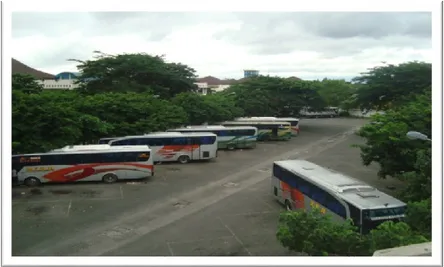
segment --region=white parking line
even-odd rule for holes
[[[220,217],[218,217],[219,220],[223,225],[231,234],[236,240],[244,249],[249,255],[250,256],[252,256],[252,253],[248,250],[244,244],[235,234],[228,226],[228,225],[224,223]]]
[[[67,218],[69,215],[72,204],[72,200],[70,200],[68,207],[67,214]]]
[[[122,186],[120,186],[120,191],[121,199],[124,199],[124,196]]]
[[[174,253],[169,243],[170,242],[166,242],[166,244],[171,255],[172,256],[174,256]]]

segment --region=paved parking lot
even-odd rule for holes
[[[164,164],[156,166],[156,175],[146,181],[121,182],[111,185],[96,183],[82,183],[67,185],[46,185],[36,189],[20,187],[13,189],[13,255],[290,255],[277,242],[275,236],[278,214],[281,208],[269,195],[269,178],[271,161],[287,158],[307,158],[320,164],[335,168],[383,187],[392,181],[379,182],[376,178],[375,167],[367,168],[361,166],[358,149],[350,148],[351,143],[360,142],[359,138],[350,136],[353,128],[363,124],[364,120],[350,119],[320,119],[301,122],[301,135],[288,142],[263,143],[253,150],[222,152],[214,162],[182,164]]]

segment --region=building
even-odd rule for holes
[[[253,70],[249,69],[251,70],[244,70],[244,78],[255,77],[259,76],[259,71],[257,70]]]
[[[82,73],[74,72],[62,72],[56,75],[55,75],[53,79],[48,79],[42,80],[39,82],[43,85],[44,89],[60,89],[71,90],[76,88],[79,86],[75,83],[77,80],[79,76],[80,78],[81,74]]]

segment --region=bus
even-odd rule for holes
[[[258,130],[257,141],[274,141],[283,140],[287,141],[291,139],[292,136],[291,131],[291,124],[288,122],[266,121],[228,121],[220,124],[226,127],[233,126],[245,126],[256,127]]]
[[[43,183],[58,182],[58,183],[84,181],[102,181],[106,183],[113,183],[118,180],[129,179],[141,179],[153,176],[154,172],[151,150],[148,146],[105,147],[94,149],[82,149],[80,145],[75,147],[67,147],[46,153],[26,154],[12,156],[12,170],[16,175],[18,184],[24,184],[28,186],[37,186]]]
[[[331,118],[338,117],[339,111],[337,108],[333,107],[328,107],[321,109],[317,110],[310,107],[303,107],[305,108],[301,109],[300,114],[302,117],[309,118]]]
[[[272,195],[289,210],[295,210],[299,209],[310,210],[317,207],[321,213],[331,215],[332,219],[339,221],[352,220],[354,225],[358,227],[361,233],[367,233],[383,222],[389,220],[402,220],[405,216],[406,204],[399,200],[374,188],[369,185],[351,177],[345,175],[304,160],[286,160],[274,162],[272,172]]]
[[[218,150],[217,137],[215,134],[207,132],[191,133],[167,132],[159,132],[136,136],[128,136],[113,140],[108,143],[112,146],[133,145],[148,145],[153,151],[153,159],[155,163],[177,161],[183,164],[193,161],[200,160],[209,160],[217,157],[217,148]]]
[[[300,131],[299,124],[299,119],[297,118],[293,118],[287,117],[289,118],[282,117],[284,118],[276,117],[243,117],[235,119],[235,121],[272,121],[285,122],[289,122],[291,125],[291,130],[292,136],[296,136],[299,135]]]
[[[211,132],[217,135],[218,149],[229,149],[227,150],[250,148],[256,148],[258,129],[255,127],[247,126],[227,127],[220,125],[199,125],[197,126],[188,126],[183,128],[179,128],[167,130],[169,132],[179,132],[183,133],[194,132]]]

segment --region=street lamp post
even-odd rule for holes
[[[406,133],[407,138],[408,138],[412,140],[418,140],[431,141],[431,139],[426,135],[422,133],[414,131],[410,131]]]

